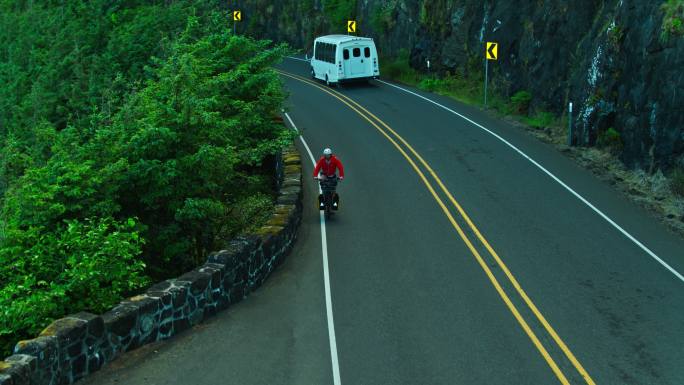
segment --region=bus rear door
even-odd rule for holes
[[[364,76],[367,67],[366,62],[370,59],[365,59],[363,55],[363,47],[359,46],[349,47],[350,53],[350,58],[349,62],[350,66],[350,71],[352,76]]]

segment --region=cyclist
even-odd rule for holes
[[[339,195],[336,193],[335,188],[338,179],[340,180],[344,180],[344,169],[342,164],[338,158],[333,155],[330,148],[324,148],[323,155],[317,162],[313,172],[313,179],[320,180],[322,191],[333,191],[332,208],[337,211],[339,200]],[[319,197],[319,205],[322,209],[324,207],[323,200],[323,193]],[[339,169],[339,179],[336,173]]]
[[[319,175],[322,173],[324,176],[329,178],[336,176],[336,171],[339,170],[339,180],[344,180],[344,169],[342,164],[338,158],[333,155],[330,148],[325,148],[323,151],[323,155],[318,161],[315,166],[313,173],[314,179],[319,179]]]

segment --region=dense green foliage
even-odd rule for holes
[[[347,34],[347,20],[356,20],[357,0],[322,0],[324,13],[331,25],[330,33],[334,33]],[[357,33],[361,34],[360,28],[357,27]]]
[[[662,26],[663,32],[666,36],[673,35],[684,35],[684,0],[667,0],[661,7],[664,13],[664,16]]]
[[[232,35],[215,1],[161,2],[84,0],[64,2],[0,2],[0,83],[8,85],[0,90],[0,172],[2,207],[0,242],[0,353],[7,353],[16,340],[36,334],[51,320],[82,309],[99,313],[151,281],[174,276],[200,263],[207,252],[246,229],[272,207],[272,173],[269,160],[293,135],[272,118],[279,112],[284,96],[277,74],[268,68],[283,56],[284,47]]]
[[[539,111],[532,115],[528,117],[524,117],[523,120],[526,124],[537,129],[548,128],[558,123],[556,117],[553,113],[546,111]]]
[[[383,77],[399,81],[408,84],[415,85],[419,80],[420,74],[409,65],[409,51],[403,48],[396,57],[389,57],[385,56],[379,58],[380,72]]]
[[[670,181],[672,191],[677,195],[684,198],[684,167],[679,167],[674,169],[671,176],[671,183]]]
[[[398,0],[390,0],[385,3],[379,4],[377,8],[373,9],[370,16],[370,22],[374,30],[379,32],[385,34],[393,28],[396,22],[398,2]]]
[[[165,7],[142,1],[128,1],[127,8],[122,5],[106,6],[107,1],[70,1],[61,6],[39,6],[31,2],[4,1],[0,7],[0,43],[3,48],[0,52],[0,125],[0,134],[14,151],[5,151],[2,161],[0,180],[4,188],[28,167],[45,162],[50,153],[49,143],[54,132],[70,126],[80,127],[89,126],[95,112],[99,112],[105,118],[111,115],[123,96],[135,86],[135,82],[145,78],[144,68],[153,56],[164,56],[168,46],[168,39],[183,30],[188,9],[178,4]]]
[[[609,128],[598,133],[597,141],[596,144],[600,147],[605,148],[612,152],[617,153],[621,150],[622,146],[623,146],[621,137],[619,132],[613,127],[609,127]]]
[[[524,90],[520,90],[512,95],[510,99],[512,105],[517,113],[527,115],[530,105],[532,98],[531,92]]]
[[[143,241],[136,230],[136,222],[131,219],[126,222],[118,222],[108,218],[93,220],[67,220],[53,231],[47,231],[43,228],[31,228],[18,235],[25,244],[2,249],[3,266],[0,274],[3,284],[0,294],[0,338],[4,354],[8,351],[16,336],[26,336],[23,332],[37,332],[55,317],[85,309],[98,312],[103,311],[121,298],[121,294],[135,289],[148,282],[142,274],[144,263],[135,257],[140,253]]]
[[[385,57],[380,59],[381,72],[382,76],[411,85],[427,91],[449,96],[464,103],[474,105],[482,105],[484,97],[484,76],[481,66],[481,61],[476,58],[469,61],[469,65],[464,69],[456,73],[432,74],[420,72],[410,66],[408,51],[403,50],[395,57]],[[533,109],[529,108],[533,96],[527,91],[521,90],[509,98],[504,96],[503,91],[490,82],[488,94],[488,107],[502,115],[512,116],[527,125],[539,129],[547,130],[561,126],[561,119],[553,114],[538,107]]]

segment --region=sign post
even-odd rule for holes
[[[242,15],[240,10],[234,10],[232,13],[233,19],[234,35],[236,35],[236,28],[237,22],[241,21],[242,19]]]
[[[498,44],[495,42],[486,42],[486,47],[485,73],[484,96],[484,106],[486,110],[487,104],[487,99],[488,77],[488,62],[491,60],[498,60]]]
[[[572,139],[573,135],[572,124],[572,112],[573,106],[572,102],[570,102],[568,112],[569,112],[568,117],[568,146],[572,146],[573,144]]]
[[[486,110],[487,106],[487,98],[488,78],[488,64],[489,60],[486,60],[485,63],[485,75],[484,94],[484,107]]]

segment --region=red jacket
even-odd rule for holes
[[[331,155],[330,160],[326,162],[325,156],[321,157],[316,164],[313,174],[314,177],[317,177],[321,171],[322,171],[325,176],[333,176],[338,168],[340,177],[344,177],[344,169],[341,162],[333,155]]]

